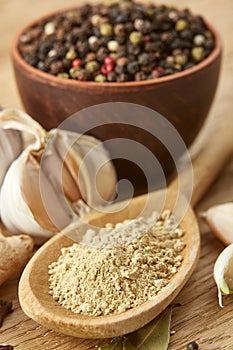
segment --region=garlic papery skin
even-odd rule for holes
[[[1,218],[3,223],[8,230],[15,234],[24,233],[32,236],[37,244],[41,244],[56,233],[59,229],[67,226],[74,218],[74,214],[68,206],[60,192],[53,188],[46,175],[41,172],[39,164],[32,152],[27,149],[11,165],[5,177],[0,194],[0,200]],[[43,182],[43,188],[47,188],[43,199],[41,192],[41,182]],[[46,209],[49,206],[50,215],[53,216],[54,222],[50,219]],[[45,207],[43,200],[46,201]]]
[[[210,208],[204,213],[201,215],[207,223],[211,229],[218,239],[219,239],[226,245],[233,243],[233,203],[224,203],[226,204],[222,204],[214,206]]]
[[[47,135],[46,131],[42,128],[40,124],[33,119],[27,114],[19,109],[15,108],[8,108],[0,111],[0,124],[1,128],[6,129],[10,129],[19,131],[23,134],[24,133],[32,135],[34,140],[33,139],[32,145],[33,143],[33,149],[39,149],[44,145],[46,136]]]
[[[233,293],[233,244],[231,244],[223,250],[217,259],[215,263],[214,270],[214,278],[217,285],[218,291],[218,295],[219,303],[220,307],[223,307],[222,300],[222,295],[226,295],[231,294]]]
[[[23,140],[21,135],[18,131],[10,129],[6,130],[1,128],[1,123],[0,126],[0,189],[3,182],[6,173],[9,167],[14,160],[19,156],[23,149]]]

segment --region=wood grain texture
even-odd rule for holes
[[[194,274],[176,299],[182,306],[173,310],[172,323],[172,328],[175,332],[170,341],[169,350],[183,350],[189,341],[196,340],[203,350],[233,350],[233,296],[224,297],[224,309],[218,307],[217,292],[212,275],[214,262],[220,252],[224,247],[214,236],[203,222],[200,222],[202,241],[201,258]],[[214,0],[179,0],[179,4],[176,0],[172,1],[181,7],[188,6],[196,13],[201,13],[218,28],[223,39],[224,45],[224,58],[221,78],[216,98],[204,129],[192,150],[193,156],[199,151],[204,141],[209,138],[214,129],[217,122],[225,115],[232,115],[233,107],[232,93],[233,89],[233,43],[232,39],[233,23],[232,19],[233,5],[232,0],[225,0],[221,2]],[[48,330],[27,318],[19,307],[17,295],[18,278],[17,277],[0,286],[0,298],[13,301],[14,312],[6,318],[3,326],[0,330],[0,343],[14,344],[16,350],[74,350],[85,350],[94,348],[98,341],[88,340],[83,340],[61,335],[55,332]],[[16,32],[25,24],[41,15],[65,6],[77,5],[77,0],[56,0],[33,2],[29,0],[0,0],[1,15],[0,28],[1,35],[0,50],[0,105],[6,107],[13,106],[20,107],[21,105],[14,81],[9,54],[11,44]],[[197,213],[207,208],[211,205],[233,200],[233,188],[232,184],[233,168],[232,159],[225,170],[204,199],[196,209]],[[163,3],[171,3],[171,0],[164,0]]]

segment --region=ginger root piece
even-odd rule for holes
[[[33,241],[30,236],[24,235],[6,237],[2,234],[0,229],[0,285],[20,270],[26,263],[29,259],[33,248]]]

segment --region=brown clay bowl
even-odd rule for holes
[[[148,107],[160,113],[170,121],[177,130],[187,146],[195,139],[207,115],[213,100],[219,77],[222,49],[220,37],[214,28],[208,24],[207,25],[215,37],[216,47],[204,61],[189,69],[176,74],[151,80],[137,82],[111,83],[82,82],[58,78],[47,73],[42,72],[26,63],[21,56],[18,50],[19,36],[42,19],[41,18],[34,22],[29,24],[21,30],[13,44],[12,55],[14,70],[18,89],[24,106],[27,112],[38,121],[47,129],[58,126],[69,116],[87,107],[108,102],[129,102]],[[144,123],[143,116],[140,128],[118,124],[101,126],[93,128],[91,120],[81,116],[77,126],[77,131],[89,130],[88,133],[95,136],[103,141],[118,137],[132,139],[146,146],[157,158],[167,176],[171,175],[175,167],[174,160],[164,145],[143,129]],[[116,159],[115,164],[120,178],[127,178],[135,184],[138,194],[145,191],[146,181],[142,170],[131,162]],[[100,120],[109,122],[111,113],[99,113],[92,118],[103,118]],[[113,157],[115,157],[114,149],[109,149]],[[122,146],[119,142],[118,154]],[[43,18],[52,17],[53,13]],[[113,117],[110,122],[115,122]],[[153,177],[156,179],[156,172]]]

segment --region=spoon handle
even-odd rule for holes
[[[226,163],[233,156],[233,117],[230,113],[225,118],[221,118],[215,128],[211,137],[207,141],[202,149],[192,163],[194,180],[193,187],[193,191],[191,201],[191,205],[194,207],[200,200],[209,188],[214,182]],[[179,177],[179,181],[181,181],[184,194],[187,193],[190,186],[189,176],[187,176],[189,170],[184,170]],[[175,190],[179,186],[176,178],[170,185],[171,189]]]

